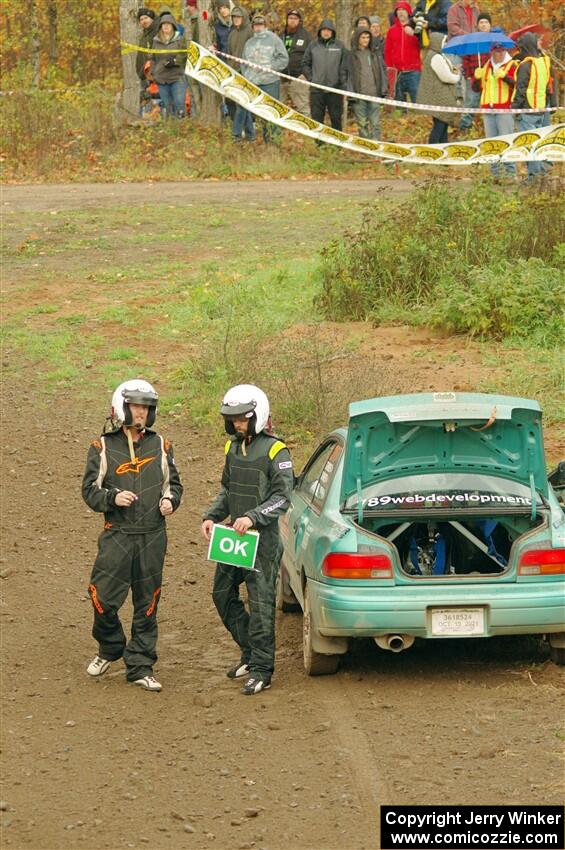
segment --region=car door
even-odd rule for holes
[[[292,506],[288,515],[288,535],[285,561],[292,589],[298,600],[302,599],[301,573],[304,562],[305,555],[309,548],[312,535],[318,528],[323,505],[340,456],[343,450],[343,444],[334,437],[325,441],[316,451],[305,466],[293,495]]]

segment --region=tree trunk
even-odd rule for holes
[[[48,20],[49,45],[48,50],[49,61],[50,65],[56,65],[58,58],[58,29],[57,8],[57,4],[56,0],[48,0],[47,10]]]
[[[139,79],[136,72],[136,52],[122,54],[123,89],[118,98],[117,109],[119,120],[124,123],[140,121],[139,109],[140,101],[139,97],[140,89]],[[137,20],[138,0],[119,0],[120,30],[120,37],[122,41],[132,44],[137,44],[139,36]]]
[[[203,85],[201,87],[202,100],[199,117],[202,122],[209,126],[219,126],[221,122],[221,97],[207,86]],[[199,36],[201,45],[208,48],[215,42],[215,32],[213,26],[213,3],[209,0],[199,0],[198,5],[198,9],[200,17],[199,24]]]
[[[350,46],[350,37],[353,23],[355,0],[335,0],[334,6],[336,22],[337,36],[345,45],[348,49]]]
[[[36,4],[35,0],[29,0],[28,5],[29,38],[30,50],[30,65],[32,73],[32,86],[37,87],[40,81],[40,31]]]
[[[335,0],[334,7],[336,22],[337,36],[345,45],[349,50],[350,44],[350,39],[354,16],[355,0]],[[344,101],[342,119],[342,124],[344,131],[347,126],[348,104],[347,97],[344,97]]]

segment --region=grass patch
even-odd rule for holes
[[[313,272],[314,262],[280,264],[276,270],[261,270],[250,273],[215,274],[186,291],[184,304],[170,312],[168,324],[161,327],[161,333],[175,332],[194,337],[198,342],[190,359],[176,370],[174,377],[175,386],[187,398],[192,417],[200,424],[214,422],[217,416],[217,403],[229,385],[243,381],[241,376],[257,370],[257,361],[265,358],[268,368],[263,367],[262,372],[277,369],[280,363],[280,352],[277,347],[269,354],[260,354],[262,347],[279,338],[282,331],[312,312],[312,302],[316,284]]]
[[[2,333],[2,350],[10,371],[18,373],[22,356],[30,364],[41,381],[43,389],[50,392],[60,386],[74,386],[81,380],[85,369],[90,362],[92,350],[101,345],[101,338],[94,334],[82,335],[72,327],[61,329],[55,326],[42,330],[24,325],[12,325],[4,326]]]
[[[502,393],[527,398],[537,398],[542,404],[545,425],[558,425],[563,423],[565,411],[564,397],[565,383],[565,364],[562,351],[554,348],[550,349],[529,346],[521,348],[502,348],[493,354],[486,355],[484,359],[485,365],[488,369],[500,369],[501,364],[510,361],[512,365],[505,369],[501,377],[495,378],[491,374],[480,381],[478,390],[484,392]]]
[[[32,364],[41,382],[75,387],[78,394],[85,397],[85,374],[90,396],[95,387],[109,390],[133,371],[168,388],[161,391],[161,412],[178,413],[181,403],[199,423],[216,423],[217,405],[229,382],[254,373],[259,359],[262,379],[268,380],[269,373],[282,371],[276,340],[292,325],[313,318],[312,299],[319,286],[314,274],[316,252],[324,235],[333,232],[344,215],[357,218],[361,212],[362,202],[346,198],[337,206],[335,197],[316,198],[305,193],[303,197],[281,202],[270,191],[263,202],[247,201],[243,213],[228,224],[228,212],[214,203],[196,206],[189,202],[180,207],[161,203],[132,208],[121,207],[61,212],[47,219],[42,213],[27,213],[6,219],[7,247],[21,243],[22,229],[28,239],[34,237],[45,257],[57,252],[58,273],[55,280],[49,262],[43,258],[37,268],[33,259],[21,254],[9,264],[12,278],[34,282],[25,291],[39,303],[21,310],[22,301],[12,299],[17,287],[8,283],[5,307],[9,314],[4,351],[16,351]],[[313,391],[308,373],[290,387],[295,410],[301,381]],[[104,246],[100,251],[84,253],[84,245],[97,241]],[[293,372],[290,349],[285,356],[283,371]],[[208,220],[214,222],[211,238],[205,238]],[[310,343],[304,338],[304,358]]]
[[[70,314],[72,315],[62,316],[57,318],[56,321],[59,324],[67,326],[79,326],[88,321],[88,317],[83,314]]]
[[[106,399],[109,391],[131,374],[143,375],[159,386],[161,415],[188,416],[199,426],[221,432],[218,405],[228,385],[245,381],[260,384],[272,398],[277,430],[291,442],[298,466],[321,435],[346,421],[350,400],[414,390],[414,378],[442,360],[464,361],[464,354],[440,354],[424,343],[407,350],[404,364],[369,342],[370,325],[338,333],[322,321],[323,282],[315,257],[321,243],[349,221],[351,225],[362,218],[362,201],[307,195],[284,202],[269,189],[263,202],[243,201],[241,214],[231,219],[219,204],[173,206],[149,203],[140,207],[69,211],[48,218],[41,212],[6,217],[7,242],[12,247],[21,241],[21,229],[47,255],[51,237],[57,244],[57,275],[53,276],[53,261],[20,254],[8,267],[16,283],[7,285],[4,355],[14,376],[26,362],[48,394],[59,387],[70,387],[90,405],[95,393]],[[558,421],[559,359],[545,348],[532,351],[533,362],[515,345],[509,350],[497,336],[487,344],[488,362],[481,390],[543,397],[546,422]],[[391,298],[389,312],[394,320],[420,321],[425,304],[402,307]],[[524,322],[539,331],[539,345],[546,346],[543,332],[550,326],[550,308],[542,321],[521,307]],[[496,283],[477,278],[477,294],[482,290],[497,292]],[[395,197],[382,201],[389,217],[399,208]],[[14,297],[20,281],[26,285],[26,298]],[[524,298],[534,286],[533,276],[523,287]],[[96,240],[103,247],[93,252],[84,247]],[[537,261],[524,260],[525,268],[534,268]],[[428,379],[422,379],[416,388],[426,389]],[[489,302],[488,315],[494,315],[493,303]],[[543,299],[542,282],[536,297]]]
[[[47,304],[41,304],[43,305],[38,305],[30,309],[29,312],[30,315],[46,315],[58,312],[59,308],[57,305]]]
[[[325,175],[330,176],[352,176],[375,172],[375,168],[386,174],[385,166],[364,157],[333,149],[316,147],[313,141],[292,133],[284,133],[281,147],[258,144],[238,147],[231,139],[231,122],[226,123],[220,128],[204,127],[193,121],[144,123],[124,127],[115,123],[115,94],[93,83],[79,91],[67,90],[48,92],[37,90],[2,98],[0,105],[4,130],[4,170],[7,178],[26,180],[59,179],[62,172],[67,180],[112,180],[247,179]]]
[[[116,348],[118,349],[111,350],[107,352],[107,356],[108,360],[113,361],[127,361],[135,359],[138,355],[138,353],[135,349],[131,348]]]

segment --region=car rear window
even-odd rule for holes
[[[477,508],[497,509],[504,508],[522,508],[526,510],[532,506],[531,493],[529,488],[521,484],[494,476],[471,474],[446,473],[442,474],[435,473],[424,475],[413,475],[386,481],[364,488],[362,492],[363,511],[418,510],[431,508],[435,510],[443,508],[466,510]],[[356,493],[348,499],[344,509],[356,509],[358,502]],[[544,505],[538,493],[536,499],[536,506]]]

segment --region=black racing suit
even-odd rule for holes
[[[288,508],[294,480],[290,454],[286,446],[273,435],[262,432],[256,436],[244,439],[233,437],[225,444],[226,457],[220,493],[203,518],[222,523],[229,515],[232,522],[239,517],[249,516],[260,536],[255,565],[257,572],[218,563],[214,577],[213,600],[223,622],[241,649],[241,661],[249,665],[251,674],[269,678],[274,670],[275,644],[275,589],[282,548],[278,527],[278,519]],[[239,585],[246,581],[249,605],[248,614],[239,595]]]
[[[162,574],[167,542],[165,518],[159,513],[162,498],[170,498],[174,511],[179,506],[183,490],[174,460],[172,444],[150,429],[146,429],[134,444],[136,459],[132,464],[126,434],[120,429],[104,435],[91,443],[82,485],[83,498],[92,510],[104,513],[105,521],[98,543],[98,552],[88,588],[94,610],[93,637],[99,642],[99,656],[113,662],[123,656],[129,682],[151,674],[156,659],[157,625],[156,615],[161,589]],[[131,639],[127,642],[118,614],[131,586],[134,610]],[[139,498],[129,507],[117,507],[115,501],[119,490],[131,490]]]

